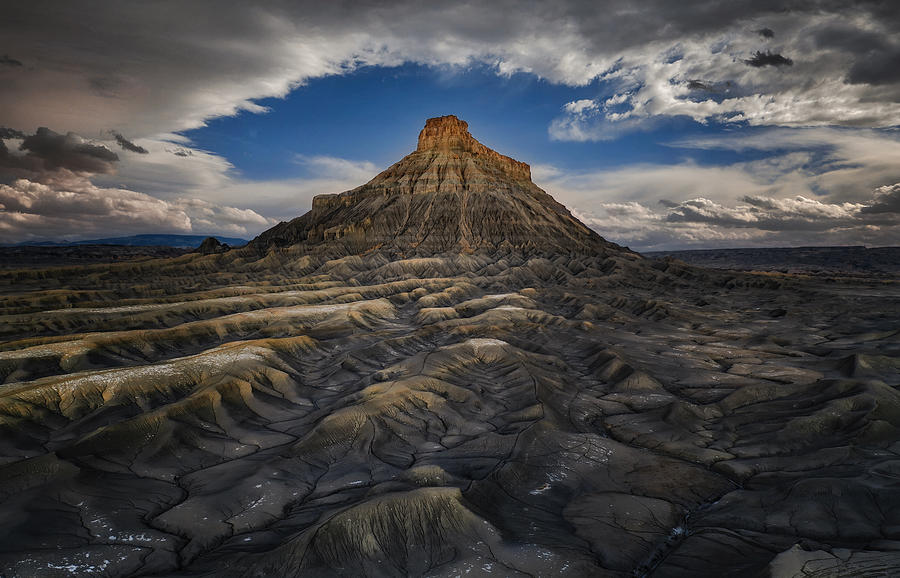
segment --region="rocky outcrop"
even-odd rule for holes
[[[481,158],[500,169],[503,173],[516,180],[531,181],[530,165],[495,152],[474,139],[468,131],[468,124],[452,115],[428,119],[420,134],[416,152],[453,155],[467,154]]]
[[[532,182],[528,165],[493,151],[472,137],[465,122],[451,116],[428,119],[420,135],[417,149],[361,187],[343,193],[316,196],[310,213],[266,231],[251,243],[257,249],[302,244],[310,248],[322,246],[337,247],[354,254],[377,249],[404,255],[423,255],[447,252],[470,252],[482,249],[513,248],[530,252],[553,252],[595,254],[623,250],[606,241],[571,215],[568,210]]]
[[[244,251],[52,270],[0,270],[0,518],[0,575],[7,576],[520,576],[890,576],[900,568],[900,358],[896,320],[900,315],[900,285],[799,280],[795,291],[736,282],[743,275],[709,273],[670,263],[662,273],[643,260],[612,273],[599,257],[460,254],[392,260],[380,253],[327,258],[290,248],[248,262]],[[790,313],[772,318],[776,306]]]
[[[229,245],[221,243],[218,239],[210,236],[203,240],[196,252],[206,255],[225,252],[230,248]]]
[[[358,190],[317,198],[310,213],[263,234],[250,249],[75,267],[0,269],[0,575],[5,576],[641,576],[802,576],[899,575],[900,539],[900,283],[705,271],[672,259],[653,262],[605,242],[524,177],[526,170],[474,141],[461,121],[445,117],[428,122],[417,150]]]

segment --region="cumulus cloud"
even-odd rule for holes
[[[581,99],[576,101],[570,102],[563,107],[566,112],[577,115],[596,110],[599,108],[598,103],[590,99]]]
[[[35,157],[42,159],[47,169],[63,168],[75,171],[98,173],[111,172],[113,163],[119,160],[117,155],[105,146],[91,143],[71,131],[63,136],[45,127],[39,127],[35,134],[24,137],[20,148],[27,152],[28,156]]]
[[[727,206],[702,198],[691,199],[669,209],[665,217],[667,222],[680,222],[707,223],[730,227],[745,227],[771,231],[792,230],[807,230],[826,231],[839,226],[851,226],[864,205],[845,203],[840,204],[826,203],[799,195],[793,198],[779,199],[761,196],[748,196],[741,199],[743,203],[736,206]]]
[[[722,166],[702,165],[688,160],[675,164],[641,164],[579,173],[542,165],[532,167],[535,181],[584,218],[586,222],[609,239],[643,250],[717,246],[843,244],[892,245],[900,235],[900,169],[894,160],[900,155],[900,143],[892,133],[835,131],[831,129],[770,129],[736,138],[720,137],[685,140],[672,145],[683,147],[722,148],[758,153],[771,151],[779,154]],[[835,146],[839,135],[844,136],[841,147]]]
[[[201,199],[183,199],[171,204],[175,208],[182,211],[188,215],[191,221],[191,230],[195,232],[213,233],[238,236],[246,238],[254,236],[260,232],[274,225],[277,221],[263,216],[250,209],[242,209],[226,206],[219,206]]]
[[[74,240],[102,236],[126,235],[151,231],[158,232],[235,235],[245,237],[254,235],[275,223],[252,211],[214,205],[205,201],[182,199],[170,202],[142,193],[124,189],[106,189],[95,186],[82,176],[66,171],[59,171],[50,183],[42,183],[19,179],[8,185],[0,185],[0,242],[6,243],[50,239],[64,239]]]
[[[900,215],[900,183],[879,187],[872,202],[861,209],[862,213],[876,214],[880,213],[885,214],[893,214]]]
[[[549,126],[549,134],[556,140],[606,140],[672,116],[683,116],[701,123],[802,127],[817,126],[890,127],[900,124],[900,44],[896,39],[898,14],[879,3],[865,4],[848,19],[841,6],[815,2],[790,6],[780,14],[760,4],[756,10],[738,1],[715,15],[721,26],[713,31],[702,27],[684,29],[677,42],[660,38],[646,43],[643,47],[623,48],[615,67],[600,76],[599,94],[592,99],[598,106],[589,114],[562,106],[559,117]],[[746,28],[763,19],[780,22],[779,46],[764,50],[758,49],[759,35],[772,39],[762,28],[757,29],[758,35],[749,35]],[[610,94],[625,95],[624,105],[610,111],[601,107]],[[696,14],[688,8],[685,14]]]
[[[184,233],[191,231],[191,220],[185,212],[165,202],[142,193],[118,189],[99,189],[86,182],[73,179],[65,189],[20,178],[9,185],[0,185],[0,202],[5,207],[0,213],[0,242],[12,242],[58,238],[102,236],[149,230]]]
[[[173,147],[172,139],[178,139],[177,135],[168,135],[163,139],[145,139],[140,142],[150,153],[146,155],[130,155],[122,160],[120,169],[116,174],[95,175],[91,180],[99,186],[109,188],[125,188],[144,192],[156,197],[173,202],[184,197],[203,199],[215,205],[241,207],[272,218],[276,221],[291,219],[309,210],[312,198],[318,194],[345,191],[367,182],[383,168],[364,160],[353,160],[321,155],[308,156],[296,155],[293,160],[299,174],[293,177],[276,179],[250,180],[243,177],[230,162],[220,156],[193,146],[183,139]]]
[[[694,248],[698,247],[764,245],[768,246],[846,244],[894,245],[900,233],[900,213],[897,206],[884,207],[890,215],[875,215],[886,198],[883,192],[878,192],[866,203],[829,203],[800,196],[792,198],[776,198],[751,195],[732,205],[717,202],[701,197],[650,207],[637,202],[617,203],[599,203],[589,211],[575,211],[587,224],[609,239],[642,251]],[[900,184],[893,186],[900,191]],[[896,202],[892,195],[888,200]]]
[[[20,171],[26,171],[37,174],[61,169],[85,173],[112,173],[119,156],[103,145],[91,143],[74,133],[59,134],[45,127],[40,127],[34,134],[28,135],[7,129],[4,132],[4,138],[21,138],[19,149],[23,154],[12,153],[0,140],[0,171],[11,170],[13,174]]]

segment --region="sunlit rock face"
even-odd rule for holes
[[[900,338],[900,289],[897,283],[714,272],[671,261],[652,261],[604,241],[529,181],[527,167],[480,146],[454,116],[428,121],[417,150],[358,190],[318,198],[311,213],[266,232],[244,249],[104,265],[0,271],[0,573],[6,576],[692,576],[892,575],[900,564]]]
[[[492,170],[498,170],[513,180],[531,182],[530,167],[526,164],[500,154],[486,147],[473,138],[468,131],[468,124],[452,115],[429,119],[419,135],[417,153],[424,153],[430,155],[446,155],[442,160],[449,165],[452,159],[459,159],[464,153],[473,156],[481,166],[490,166]]]
[[[309,213],[290,222],[278,225],[255,240],[253,245],[263,248],[291,245],[301,242],[311,246],[340,244],[352,252],[380,250],[406,255],[420,255],[438,252],[505,248],[534,252],[595,253],[618,247],[607,242],[572,216],[569,211],[531,181],[529,166],[491,150],[474,139],[468,131],[467,124],[452,115],[428,120],[420,135],[417,149],[361,187],[339,194],[317,196]]]

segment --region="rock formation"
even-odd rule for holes
[[[672,259],[648,260],[599,238],[530,181],[528,166],[486,149],[452,116],[428,121],[416,151],[356,190],[317,198],[310,213],[262,234],[248,248],[112,264],[0,270],[0,573],[4,576],[655,576],[659,577],[897,575],[900,564],[900,285],[892,279],[865,280],[703,270]]]
[[[282,223],[259,236],[252,244],[264,248],[302,243],[310,247],[339,245],[354,253],[378,250],[404,255],[423,255],[449,251],[471,252],[481,249],[509,248],[528,252],[598,253],[615,247],[572,216],[566,208],[532,182],[528,165],[497,153],[475,140],[468,131],[468,124],[453,116],[428,119],[419,136],[417,149],[364,185],[345,193],[315,196],[310,212],[288,223]]]
[[[196,251],[202,254],[206,255],[224,252],[231,248],[226,244],[224,244],[214,237],[206,237]]]

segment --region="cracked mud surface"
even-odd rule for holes
[[[255,261],[241,252],[139,263],[0,273],[0,568],[5,576],[321,576],[629,576],[888,575],[900,568],[900,284],[723,273],[615,254],[591,259],[518,255],[514,252],[413,258],[311,256],[284,248]]]

